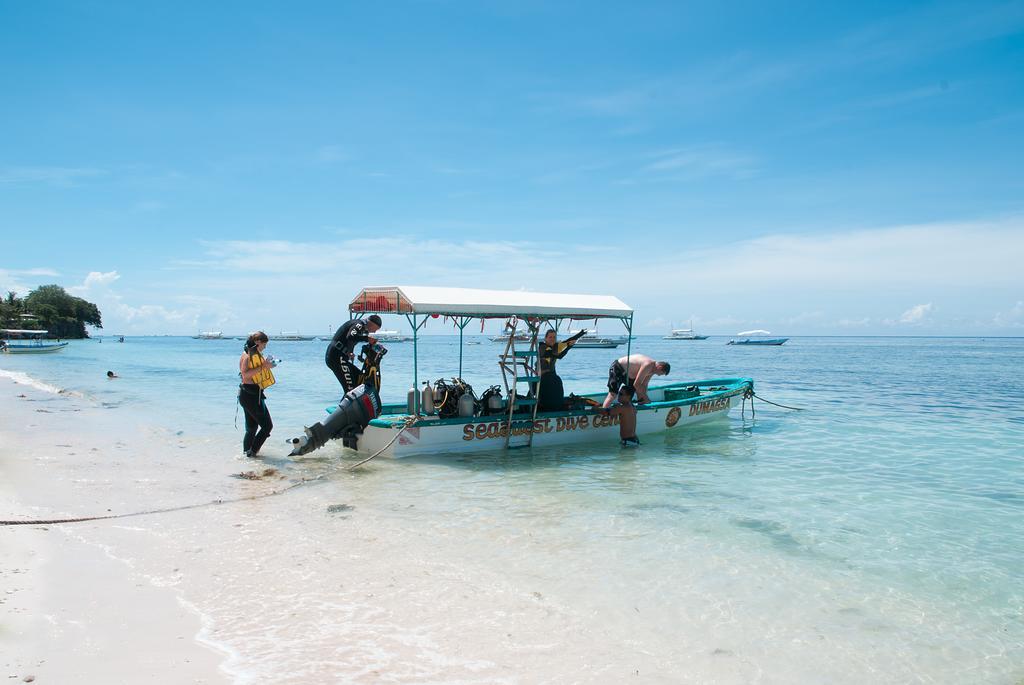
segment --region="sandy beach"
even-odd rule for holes
[[[11,526],[0,530],[3,553],[0,565],[0,603],[4,606],[0,645],[4,672],[8,678],[32,679],[38,683],[228,683],[219,666],[225,656],[197,639],[203,627],[199,614],[184,605],[173,588],[160,587],[101,542],[106,529],[125,524],[100,522],[57,525]],[[75,398],[54,395],[0,377],[0,473],[0,519],[47,519],[110,513],[100,497],[83,496],[90,482],[108,468],[102,462],[125,445],[104,423],[102,412]],[[91,527],[89,540],[82,538],[83,527]]]

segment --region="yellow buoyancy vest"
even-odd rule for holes
[[[262,391],[276,383],[269,364],[264,364],[264,359],[261,354],[254,352],[249,355],[249,368],[252,369],[259,367],[261,370],[252,376],[250,382],[258,385]]]

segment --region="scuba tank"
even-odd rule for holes
[[[494,392],[491,392],[487,398],[485,410],[489,413],[500,413],[502,409],[502,402],[500,389],[496,386],[493,387]]]
[[[472,417],[475,413],[475,401],[471,391],[467,391],[462,394],[458,401],[458,415],[461,417]]]
[[[421,392],[421,397],[420,410],[423,415],[430,415],[434,413],[433,389],[429,380],[424,383],[424,388]]]
[[[442,386],[442,381],[440,381],[434,385],[433,392],[433,405],[435,409],[439,410],[441,405],[445,401],[447,394],[446,388]]]
[[[416,414],[416,408],[418,392],[414,385],[409,390],[407,394],[407,412],[411,415]]]

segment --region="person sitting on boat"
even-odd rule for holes
[[[239,388],[238,402],[242,407],[245,414],[245,434],[243,438],[243,449],[247,457],[256,457],[260,449],[270,435],[273,425],[266,403],[266,396],[264,390],[274,384],[275,380],[271,369],[274,365],[273,360],[264,357],[263,353],[269,341],[268,337],[262,330],[251,334],[247,339],[239,362],[239,366],[242,382]]]
[[[556,333],[553,329],[549,329],[546,333],[543,341],[538,344],[538,352],[540,379],[539,386],[539,412],[564,410],[564,389],[562,381],[555,371],[556,361],[563,358],[572,347],[587,331],[583,330],[561,343],[557,342]]]
[[[632,354],[617,359],[610,365],[608,380],[608,393],[602,405],[603,409],[609,407],[616,398],[621,388],[625,385],[631,385],[635,390],[637,397],[637,403],[646,403],[650,401],[647,390],[650,379],[655,375],[667,375],[670,371],[670,364],[665,361],[656,361],[646,355],[638,354]]]
[[[371,335],[381,328],[382,324],[381,318],[375,314],[363,319],[351,319],[338,328],[327,348],[325,355],[325,363],[333,372],[346,393],[355,388],[359,383],[360,371],[353,363],[354,355],[354,350],[357,344],[362,343],[377,344],[377,339]]]

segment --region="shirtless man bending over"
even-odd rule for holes
[[[650,401],[647,390],[650,379],[654,375],[667,375],[670,370],[670,363],[663,361],[656,361],[645,355],[639,354],[633,354],[616,359],[609,368],[608,387],[609,392],[601,407],[608,408],[617,397],[620,389],[623,385],[631,385],[635,388],[638,403],[645,403]]]

